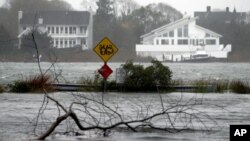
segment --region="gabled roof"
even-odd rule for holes
[[[42,11],[35,14],[36,13],[23,13],[22,19],[20,20],[20,24],[27,25],[38,24],[38,19],[41,18],[43,19],[43,24],[50,25],[89,25],[90,13],[86,11]]]
[[[174,29],[179,27],[180,26],[185,25],[189,23],[197,20],[199,18],[197,17],[193,17],[187,16],[189,17],[185,17],[181,19],[165,25],[155,29],[148,33],[141,36],[141,38],[144,38],[150,36],[156,36],[158,35],[154,33],[156,33],[164,31],[170,31]],[[216,36],[222,37],[223,36],[219,34],[208,29],[201,27],[197,25],[195,26],[198,27],[200,29],[213,35]]]

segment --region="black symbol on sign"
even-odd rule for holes
[[[112,45],[100,45],[99,50],[100,48],[100,54],[103,55],[109,55],[113,54],[114,50],[113,51]]]

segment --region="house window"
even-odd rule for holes
[[[172,45],[176,44],[174,43],[174,39],[172,39]]]
[[[69,27],[69,34],[72,34],[73,30],[73,28],[71,27]]]
[[[63,34],[63,29],[65,28],[61,27],[60,29],[60,33]]]
[[[207,39],[206,42],[207,45],[215,45],[216,44],[216,40],[214,39]]]
[[[69,40],[69,47],[72,47],[72,40]]]
[[[84,26],[80,26],[80,32],[81,34],[85,33],[85,29]]]
[[[66,40],[63,42],[65,43],[65,47],[67,47],[68,43],[68,41]]]
[[[59,27],[56,27],[56,34],[59,34]]]
[[[188,40],[186,39],[179,39],[178,41],[178,45],[188,45]]]
[[[60,43],[60,47],[63,47],[63,41],[61,39]]]
[[[207,33],[206,32],[205,37],[211,37],[211,35]]]
[[[184,28],[184,37],[188,37],[188,31],[189,33],[188,26],[189,25],[185,25]]]
[[[182,37],[182,28],[178,28],[178,37]]]
[[[170,31],[169,33],[169,37],[174,37],[174,31]]]
[[[169,40],[167,39],[162,39],[161,42],[162,45],[168,45],[169,44]]]
[[[159,41],[160,40],[156,39],[156,45],[159,45]]]
[[[86,40],[85,39],[81,39],[81,45],[86,45]]]
[[[58,41],[59,40],[55,39],[55,46],[58,46]]]
[[[68,27],[65,27],[65,34],[68,34]]]
[[[163,34],[163,37],[168,37],[168,33],[164,33],[166,34]]]
[[[73,34],[76,34],[76,27],[73,27]]]
[[[54,34],[54,27],[51,27],[51,33]]]
[[[49,26],[47,29],[48,33],[52,32],[51,31],[51,28]]]

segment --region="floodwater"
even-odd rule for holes
[[[173,79],[193,80],[200,79],[214,79],[218,80],[221,79],[225,79],[230,80],[237,79],[250,82],[250,63],[165,63],[163,64],[169,67],[173,73]],[[89,78],[87,77],[93,78],[98,69],[102,67],[103,63],[56,63],[54,67],[51,67],[51,63],[42,62],[41,64],[43,71],[45,71],[50,68],[48,72],[54,75],[62,74],[62,77],[59,77],[61,83],[66,81],[71,82],[75,82],[79,81],[82,77]],[[35,63],[10,63],[0,63],[0,83],[10,83],[16,80],[25,79],[29,77],[30,75],[34,75],[39,73],[38,65]],[[107,63],[114,71],[108,79],[115,79],[115,70],[120,67],[122,63]],[[146,66],[150,65],[150,63],[136,63]]]
[[[206,113],[210,118],[202,116],[199,118],[204,121],[205,127],[195,120],[190,127],[196,131],[188,130],[177,133],[170,133],[154,131],[134,133],[126,131],[112,131],[109,137],[104,138],[100,135],[87,132],[84,135],[75,137],[69,136],[65,136],[56,134],[49,137],[48,140],[66,140],[79,141],[84,140],[95,141],[99,140],[108,141],[163,141],[168,140],[175,141],[179,141],[183,140],[188,141],[225,141],[229,140],[229,126],[232,124],[250,124],[250,95],[241,95],[229,93],[221,94],[212,94],[176,93],[172,93],[168,94],[161,94],[165,105],[179,101],[183,104],[189,101],[199,101],[199,105],[192,107],[198,111]],[[16,94],[6,93],[0,95],[0,140],[24,140],[34,138],[32,134],[34,122],[39,109],[42,104],[43,99],[43,95],[39,94]],[[117,105],[124,115],[124,117],[129,116],[134,116],[135,107],[141,103],[144,105],[152,105],[152,112],[157,112],[159,109],[160,102],[158,94],[128,93],[109,93],[104,96],[104,101],[110,104]],[[43,119],[49,123],[55,120],[58,113],[57,108],[53,102],[49,102],[46,110],[43,115]],[[59,101],[67,107],[76,99],[71,93],[55,93],[49,95],[51,96]],[[102,93],[80,93],[76,95],[82,95],[94,98],[100,98]],[[63,126],[69,128],[68,125],[70,121],[66,122],[62,122]],[[56,132],[67,129],[65,128],[59,127]],[[161,121],[160,123],[155,122],[155,124],[165,124]],[[181,125],[177,119],[176,125]],[[212,129],[209,131],[204,131],[204,129],[208,129]]]
[[[134,133],[126,131],[120,131],[114,130],[109,137],[104,138],[98,134],[91,132],[85,132],[83,136],[72,137],[57,134],[50,136],[49,140],[65,140],[79,141],[83,140],[94,141],[163,141],[168,140],[175,141],[179,141],[183,140],[188,141],[225,141],[229,140],[229,126],[233,124],[250,124],[250,95],[240,95],[231,93],[217,94],[212,93],[208,94],[184,93],[173,93],[169,94],[162,94],[163,100],[167,107],[169,103],[175,103],[179,102],[184,103],[188,101],[194,101],[199,100],[200,105],[195,105],[196,111],[207,113],[207,117],[199,117],[205,123],[205,127],[211,129],[208,133],[199,122],[195,121],[191,124],[190,129],[196,130],[186,130],[179,133],[170,133],[155,131]],[[25,140],[34,138],[34,125],[38,111],[42,104],[43,98],[43,94],[19,94],[5,93],[0,95],[0,141],[19,140]],[[173,79],[182,79],[186,81],[200,79],[217,79],[215,80],[225,79],[230,80],[237,79],[250,82],[250,63],[165,63],[163,64],[169,66],[173,73]],[[125,117],[135,117],[136,105],[140,103],[145,106],[153,104],[151,112],[156,112],[161,109],[159,95],[157,94],[133,93],[107,93],[103,100],[110,104],[117,105]],[[59,83],[72,82],[77,83],[83,77],[94,77],[95,73],[104,63],[58,63],[53,67],[48,63],[40,63],[44,72],[49,68],[52,68],[48,72],[54,76],[60,74]],[[6,84],[11,83],[16,80],[25,79],[32,75],[38,74],[39,71],[36,63],[10,63],[0,63],[0,84]],[[58,115],[58,110],[53,102],[49,102],[46,109],[40,121],[44,121],[39,126],[38,133],[42,133],[47,126],[55,120]],[[56,93],[49,94],[68,107],[75,98],[71,93]],[[77,129],[72,122],[67,120],[55,131],[59,132],[72,128],[75,130]],[[85,95],[101,99],[101,93],[82,93],[79,95]],[[114,70],[122,65],[120,63],[107,63]],[[182,122],[177,120],[175,123],[179,128]],[[110,77],[110,79],[115,79],[115,72]],[[138,63],[146,66],[151,65],[148,63]],[[158,124],[160,125],[165,123],[160,121]]]

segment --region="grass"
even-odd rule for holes
[[[0,93],[6,92],[5,91],[4,86],[2,85],[0,85]]]
[[[30,92],[35,93],[40,93],[46,91],[46,92],[50,92],[54,91],[53,84],[52,86],[51,76],[47,75],[36,75],[26,80],[22,80],[14,82],[14,84],[10,86],[10,90],[11,92],[22,93],[26,93]]]
[[[230,88],[232,92],[242,94],[250,94],[250,87],[248,82],[244,82],[239,80],[235,80],[230,83]]]

